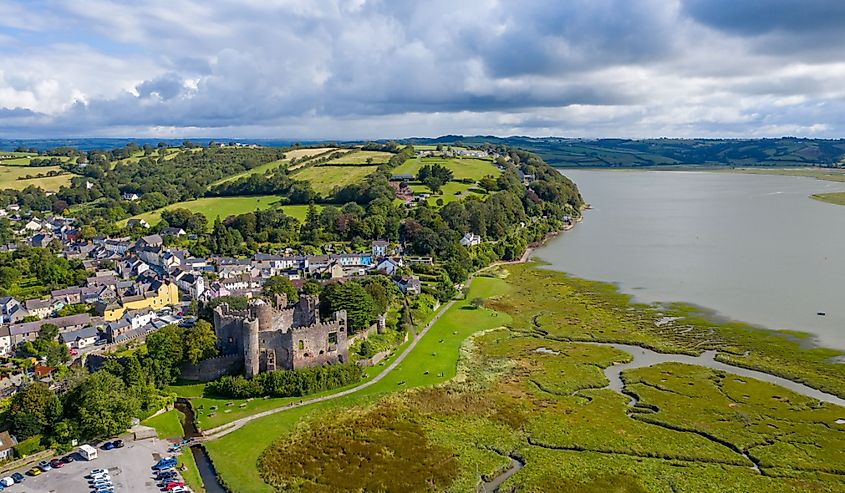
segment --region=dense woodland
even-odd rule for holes
[[[444,136],[434,139],[413,139],[411,143],[430,144],[468,145],[485,147],[502,145],[521,148],[536,153],[552,166],[569,167],[621,167],[695,165],[722,166],[845,166],[845,140],[813,139],[789,137],[766,139],[604,139],[574,139],[554,137],[536,138],[527,137],[461,136]]]

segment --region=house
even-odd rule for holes
[[[223,286],[219,281],[215,281],[206,289],[204,291],[199,300],[206,302],[220,297],[229,296],[232,294],[230,290]]]
[[[376,240],[372,242],[372,257],[377,258],[383,257],[387,255],[387,251],[389,244],[389,242],[382,240]]]
[[[468,232],[460,239],[460,244],[468,248],[474,246],[479,245],[482,240],[480,236],[470,232]]]
[[[10,435],[8,431],[2,431],[0,434],[0,460],[6,460],[14,458],[14,447],[18,442],[14,436]]]
[[[186,233],[184,229],[175,227],[166,227],[161,230],[161,235],[166,236],[170,236],[179,237],[185,235]]]
[[[140,197],[137,193],[131,192],[127,192],[122,194],[122,199],[124,200],[131,201],[135,201],[140,199]]]
[[[391,176],[389,181],[413,181],[416,177],[412,174],[396,174]]]
[[[43,227],[42,223],[37,220],[38,219],[32,219],[26,223],[24,227],[24,230],[33,231],[33,232],[38,231],[40,231]]]
[[[24,302],[24,306],[27,312],[28,316],[34,316],[40,319],[46,318],[53,314],[56,308],[56,303],[50,299],[45,300],[41,299],[31,299]]]
[[[8,324],[7,325],[0,326],[0,357],[8,357],[12,355],[12,340]]]
[[[116,264],[116,269],[119,275],[124,279],[136,277],[149,270],[150,268],[148,264],[138,258],[129,258]]]
[[[34,341],[38,333],[43,325],[50,324],[57,326],[60,333],[65,331],[78,329],[90,325],[95,325],[96,320],[92,318],[89,314],[85,313],[62,317],[40,320],[32,322],[18,323],[10,325],[9,329],[12,347],[27,341]]]
[[[183,272],[176,276],[175,281],[178,287],[189,294],[192,299],[199,299],[202,294],[205,290],[205,281],[202,275],[191,272]]]
[[[401,267],[401,263],[395,259],[386,258],[376,265],[375,269],[389,276],[391,276]]]
[[[148,308],[154,310],[159,310],[167,306],[179,304],[179,293],[177,284],[168,280],[155,279],[148,282],[136,283],[119,295],[117,300],[100,300],[95,305],[96,313],[101,316],[108,322],[120,319],[127,310],[140,310]]]
[[[339,263],[342,267],[357,266],[368,266],[372,264],[372,256],[369,254],[334,254],[329,256],[331,261]]]
[[[127,221],[127,228],[133,229],[139,227],[146,229],[150,228],[150,224],[146,220],[138,218],[132,218]]]
[[[61,342],[67,345],[69,349],[82,349],[96,343],[100,333],[96,327],[83,327],[83,328],[70,331],[60,334],[60,338]]]
[[[20,302],[14,298],[9,296],[0,298],[0,322],[5,323],[14,323],[21,320],[27,316],[26,310]]]
[[[400,277],[394,277],[393,281],[403,294],[417,295],[421,293],[421,284],[419,278],[415,276],[402,276]]]
[[[47,233],[39,233],[34,235],[30,239],[30,244],[34,247],[39,247],[46,248],[55,237],[51,234]]]
[[[162,246],[164,242],[162,236],[158,234],[153,234],[151,235],[143,236],[136,242],[135,247],[136,249],[153,248]]]

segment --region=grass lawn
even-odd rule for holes
[[[461,199],[468,195],[472,195],[481,198],[487,195],[474,192],[469,192],[469,190],[479,188],[472,184],[467,184],[459,182],[451,181],[444,185],[441,189],[442,194],[439,195],[435,194],[427,199],[428,206],[437,207],[437,200],[442,199],[444,204]],[[432,193],[428,187],[417,182],[409,185],[412,190],[416,193]]]
[[[393,175],[406,174],[416,175],[420,168],[424,165],[438,163],[452,170],[456,180],[468,178],[476,181],[487,175],[497,176],[500,172],[490,160],[477,159],[473,158],[452,158],[426,157],[424,158],[410,159],[392,171]]]
[[[290,433],[300,420],[321,409],[339,409],[358,404],[370,402],[377,397],[390,393],[415,387],[437,385],[455,377],[460,346],[467,337],[478,331],[507,324],[511,321],[507,315],[484,309],[469,309],[467,301],[457,301],[438,321],[420,341],[412,352],[393,372],[377,383],[357,393],[336,399],[285,411],[256,420],[217,440],[206,443],[206,448],[220,477],[233,489],[243,493],[258,492],[273,492],[272,488],[263,482],[257,470],[257,460],[266,447],[282,435]],[[507,289],[505,282],[499,279],[478,277],[473,282],[466,300],[478,297],[486,298],[503,294]]]
[[[372,161],[369,164],[380,164],[388,162],[394,154],[388,152],[376,151],[369,151],[359,150],[354,152],[329,161],[327,164],[351,164],[364,165],[368,163],[368,159]]]
[[[29,186],[36,186],[48,191],[57,191],[61,186],[69,184],[72,175],[68,173],[60,175],[40,178],[24,179],[17,179],[29,175],[45,174],[51,171],[62,171],[60,167],[55,166],[39,167],[13,166],[0,166],[0,189],[12,189],[21,190]]]
[[[143,425],[155,428],[160,439],[175,440],[180,440],[183,436],[183,431],[181,423],[185,418],[184,414],[178,410],[174,409],[142,421]],[[183,449],[178,458],[177,468],[179,468],[181,474],[192,491],[199,492],[205,491],[192,453],[189,449]],[[181,471],[182,464],[186,469]]]
[[[838,205],[845,205],[845,192],[836,192],[832,193],[816,194],[810,196],[814,199],[825,202]]]
[[[297,180],[307,181],[311,182],[313,189],[317,192],[325,196],[330,194],[334,188],[360,182],[367,176],[375,171],[376,166],[364,166],[354,167],[342,167],[324,166],[312,167],[299,170],[292,174],[291,177]]]
[[[201,478],[193,455],[190,449],[185,449],[178,457],[177,467],[186,484],[191,490],[192,492],[199,493],[205,492]],[[185,470],[181,470],[184,465]]]
[[[237,179],[257,174],[263,174],[267,171],[276,169],[281,165],[288,162],[285,160],[276,160],[256,167],[246,171],[224,178],[213,183],[209,186],[212,187],[224,183],[236,180]]]
[[[174,409],[142,421],[142,425],[155,428],[160,439],[180,439],[183,435],[183,430],[181,425],[184,415],[179,411]]]
[[[141,214],[133,217],[144,219],[152,225],[157,224],[161,218],[161,212],[166,209],[184,208],[196,213],[197,212],[204,214],[208,219],[210,228],[217,217],[223,219],[229,216],[251,212],[257,209],[268,209],[277,204],[280,199],[277,195],[265,195],[260,196],[212,197],[201,198],[195,200],[175,203],[163,208]]]

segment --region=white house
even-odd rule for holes
[[[389,276],[392,276],[401,266],[400,262],[389,258],[383,260],[378,264],[376,266],[376,270],[380,271],[384,273]]]
[[[476,246],[480,244],[482,240],[480,236],[470,232],[468,232],[460,239],[460,244],[466,247]]]
[[[0,356],[5,357],[11,356],[12,352],[12,340],[9,327],[8,325],[0,326]]]
[[[79,329],[60,334],[60,337],[63,343],[67,345],[69,349],[81,349],[94,345],[99,337],[99,332],[96,327],[84,327]]]
[[[2,431],[0,434],[0,460],[12,459],[14,455],[14,450],[13,448],[18,442],[14,436],[10,435],[8,431]]]
[[[387,251],[389,244],[389,242],[382,240],[376,240],[372,242],[372,256],[375,258],[383,257],[387,255]]]
[[[127,192],[122,194],[122,198],[125,200],[130,201],[134,201],[139,200],[140,196],[136,193],[131,192]]]

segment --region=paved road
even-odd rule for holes
[[[333,394],[301,401],[245,417],[234,421],[202,432],[203,436],[198,441],[214,440],[234,431],[251,421],[257,419],[290,409],[335,399],[355,393],[375,384],[391,373],[411,352],[419,341],[450,307],[454,304],[455,300],[451,300],[443,305],[435,315],[416,336],[409,345],[396,359],[374,378],[355,387]],[[473,279],[471,275],[465,286],[467,291]]]

